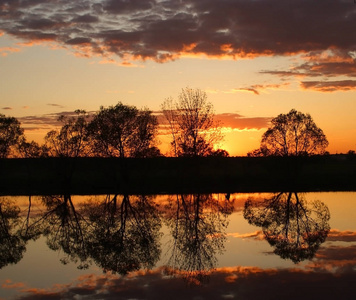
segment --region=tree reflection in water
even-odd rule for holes
[[[20,211],[19,207],[15,206],[13,202],[6,198],[0,198],[0,269],[10,264],[15,264],[21,260],[26,249],[26,241],[22,238],[20,228]]]
[[[155,200],[155,196],[140,196],[118,195],[94,196],[78,203],[74,202],[70,194],[53,196],[44,196],[37,198],[41,204],[33,211],[31,197],[29,197],[28,211],[22,211],[10,201],[5,199],[0,199],[0,236],[1,242],[0,267],[17,262],[22,258],[26,243],[30,239],[35,239],[42,235],[46,238],[46,242],[50,249],[62,252],[61,263],[66,264],[73,261],[79,268],[85,268],[94,263],[106,271],[124,275],[132,271],[143,269],[151,269],[156,265],[161,255],[162,219],[166,222],[170,230],[171,240],[171,247],[168,251],[169,258],[167,266],[167,272],[172,275],[179,275],[193,283],[200,283],[208,278],[209,272],[215,268],[218,254],[224,251],[225,231],[228,224],[228,216],[233,212],[233,201],[229,201],[229,195],[220,200],[218,195],[206,195],[198,194],[169,196],[168,205],[162,210],[158,209],[159,205]]]
[[[78,212],[73,203],[71,195],[61,195],[59,196],[43,196],[42,201],[47,210],[41,219],[41,220],[36,223],[43,228],[43,233],[47,238],[47,243],[50,249],[55,250],[61,250],[67,255],[60,260],[65,264],[71,261],[77,263],[79,262],[79,268],[88,268],[87,260],[89,256],[88,247],[86,240],[86,233],[88,229],[88,225],[81,213]]]
[[[161,235],[160,231],[161,223],[158,212],[154,205],[152,197],[144,196],[130,196],[126,195],[122,196],[115,195],[111,199],[108,195],[104,202],[90,202],[85,205],[85,213],[89,217],[90,225],[90,229],[88,232],[88,242],[90,251],[90,255],[95,262],[106,271],[110,271],[124,275],[131,271],[138,270],[142,268],[150,269],[154,267],[160,256],[161,251],[159,242]]]
[[[104,201],[96,199],[90,199],[76,208],[70,195],[44,196],[42,200],[47,210],[43,215],[41,219],[36,222],[36,226],[41,227],[44,234],[47,238],[47,244],[53,250],[62,250],[66,256],[60,260],[65,264],[70,261],[78,264],[78,268],[86,268],[94,262],[105,271],[122,274],[142,268],[152,268],[159,259],[161,251],[159,245],[161,223],[158,213],[152,202],[152,197],[140,196],[117,195],[105,197]]]
[[[313,258],[320,246],[325,240],[330,229],[329,222],[330,216],[328,207],[325,204],[318,200],[309,203],[295,192],[284,193],[282,192],[270,198],[259,201],[254,201],[250,200],[246,201],[244,211],[244,216],[250,224],[262,227],[264,235],[269,244],[274,247],[274,252],[284,259],[291,259],[294,263]]]
[[[226,239],[225,230],[228,224],[228,215],[233,211],[233,203],[226,198],[222,201],[213,197],[211,194],[192,194],[188,195],[176,195],[175,200],[172,196],[166,211],[165,219],[170,229],[172,237],[171,255],[168,261],[167,270],[170,274],[180,274],[189,282],[198,284],[208,279],[208,275],[211,270],[215,268],[217,260],[216,255],[222,253],[224,249],[224,242]]]

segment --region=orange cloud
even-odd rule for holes
[[[222,113],[215,115],[215,120],[218,121],[223,133],[228,133],[238,131],[240,132],[245,131],[257,131],[264,128],[267,128],[269,124],[270,118],[260,117],[245,117],[239,114],[235,113]],[[159,134],[166,136],[171,134],[171,132],[166,119],[161,112],[156,112],[155,114],[157,118],[160,125],[159,130]]]
[[[356,90],[356,80],[341,80],[339,81],[305,81],[301,82],[301,85],[302,89],[308,90],[308,89],[320,92],[330,92],[343,91],[347,91]]]
[[[0,55],[2,56],[6,56],[11,53],[20,52],[20,49],[19,48],[9,47],[1,47],[0,50]]]
[[[247,87],[234,89],[234,91],[245,91],[254,93],[256,95],[260,95],[261,90],[274,89],[278,89],[282,87],[283,86],[289,85],[289,83],[286,83],[282,84],[274,84],[258,85],[258,84]]]
[[[233,129],[256,129],[267,128],[270,120],[270,118],[260,117],[245,117],[239,114],[235,113],[223,113],[219,114],[216,114],[216,119],[220,121],[221,121],[223,127],[229,127]]]
[[[333,229],[329,232],[327,240],[330,241],[343,241],[352,242],[356,241],[356,231],[348,231],[350,230],[344,231],[340,231],[336,229]]]
[[[236,238],[243,238],[241,239],[250,238],[255,238],[257,240],[262,240],[264,239],[264,235],[262,231],[256,231],[252,233],[238,234],[240,233],[228,233],[227,236],[230,236]]]
[[[17,289],[25,287],[25,284],[22,282],[12,282],[12,281],[8,279],[4,281],[4,282],[1,286],[2,288],[7,289]]]
[[[321,51],[312,51],[300,57],[305,61],[302,64],[292,66],[289,70],[276,70],[262,71],[259,73],[274,75],[284,78],[295,77],[311,77],[313,78],[320,77],[320,80],[306,81],[301,82],[302,89],[309,89],[320,92],[348,91],[355,89],[355,80],[345,80],[345,77],[353,78],[356,77],[356,67],[355,52],[344,49],[335,49],[334,47],[330,47],[329,49]],[[340,80],[329,81],[324,78],[340,77]]]

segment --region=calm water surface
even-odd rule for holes
[[[215,194],[140,196],[132,195],[62,196],[0,197],[0,299],[257,299],[261,297],[265,299],[353,299],[356,289],[356,192],[320,193],[293,193],[267,194]]]

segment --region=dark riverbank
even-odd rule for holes
[[[35,159],[6,159],[0,160],[0,195],[57,194],[69,193],[74,194],[100,194],[104,193],[155,194],[169,193],[254,192],[301,191],[356,191],[356,156],[336,155],[328,156],[302,157],[293,157],[285,158],[279,157],[257,158],[242,157],[220,158],[213,157],[205,158],[165,158],[143,159],[93,158],[57,158]]]

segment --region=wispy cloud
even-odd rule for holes
[[[356,80],[341,80],[339,81],[305,81],[301,82],[301,87],[304,89],[309,89],[320,92],[326,92],[345,91],[356,90]]]
[[[224,128],[228,128],[232,130],[258,130],[263,128],[267,128],[269,124],[271,118],[261,117],[246,117],[237,113],[221,113],[215,115],[215,120],[218,121],[220,126]],[[155,112],[155,115],[158,119],[159,124],[161,125],[161,129],[164,130],[164,129],[168,130],[168,123],[162,112]]]
[[[20,117],[18,119],[21,123],[21,124],[25,129],[26,130],[50,130],[56,127],[62,126],[63,124],[57,119],[62,115],[70,117],[72,116],[76,116],[76,113],[72,111],[62,111],[60,112],[54,113],[36,116],[36,115]]]
[[[22,282],[16,282],[16,283],[11,281],[11,280],[8,279],[4,281],[1,285],[2,288],[7,289],[15,289],[24,288],[26,285]]]
[[[62,108],[65,107],[59,104],[53,103],[49,103],[46,105],[54,107]]]
[[[239,92],[239,91],[246,92],[251,92],[255,94],[256,95],[260,95],[261,91],[264,91],[270,89],[278,89],[284,86],[286,86],[290,84],[288,83],[284,83],[282,84],[257,84],[246,87],[238,88],[234,89],[234,91]]]
[[[7,56],[12,53],[16,52],[20,52],[20,48],[10,47],[0,47],[0,56]],[[0,35],[1,37],[1,33]]]
[[[342,231],[334,229],[331,229],[329,233],[327,239],[329,241],[337,241],[352,242],[356,242],[356,231]]]
[[[343,51],[339,49],[330,49],[332,50],[320,51],[314,51],[302,56],[303,61],[302,63],[291,67],[287,70],[264,70],[259,73],[273,75],[286,79],[293,77],[298,78],[313,78],[313,80],[306,80],[301,82],[301,89],[308,89],[320,92],[351,91],[355,89],[355,85],[356,69],[355,51]],[[335,80],[330,80],[331,77]]]
[[[261,117],[246,117],[241,115],[237,113],[223,113],[219,114],[216,114],[216,119],[220,121],[223,127],[229,127],[233,129],[258,129],[267,128],[269,124],[269,122],[271,118]]]
[[[301,55],[302,63],[292,66],[287,70],[264,70],[259,73],[275,75],[281,77],[289,77],[293,76],[302,77],[332,77],[339,76],[356,77],[355,53],[352,51],[345,51],[333,49],[323,51],[314,51],[302,56]]]
[[[229,233],[226,235],[232,237],[236,238],[240,238],[244,239],[249,238],[253,238],[257,240],[262,240],[264,239],[264,235],[262,231],[254,231],[256,232],[242,234],[238,233]]]

